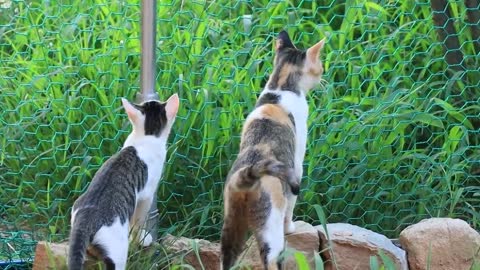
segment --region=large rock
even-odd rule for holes
[[[294,232],[285,236],[286,244],[286,250],[287,250],[283,264],[283,268],[289,270],[298,269],[297,264],[293,255],[296,251],[302,252],[306,257],[312,269],[314,269],[314,253],[318,253],[320,244],[317,230],[311,225],[302,221],[296,221],[295,226],[296,228]],[[239,262],[241,265],[250,267],[253,270],[263,270],[263,264],[260,258],[258,247],[253,236],[247,242],[245,250],[240,257]]]
[[[59,243],[59,244],[40,241],[38,242],[36,247],[34,260],[32,270],[57,269],[66,270],[67,268],[68,247],[68,243]]]
[[[391,259],[399,270],[404,270],[408,269],[405,251],[396,246],[385,236],[363,228],[354,225],[343,223],[334,223],[326,225],[331,245],[330,245],[323,225],[314,227],[318,230],[320,236],[322,255],[326,261],[325,265],[325,269],[349,270],[356,269],[370,269],[370,256],[377,256],[379,263],[383,262],[378,255],[380,250]]]
[[[43,241],[37,242],[32,270],[67,270],[68,246],[68,242],[60,243],[50,243]],[[102,264],[102,262],[97,260],[94,256],[94,249],[87,250],[87,255],[86,260],[84,264],[84,269],[87,270],[99,269],[98,265]]]
[[[407,252],[409,265],[411,270],[431,269],[440,270],[447,270],[453,269],[457,270],[470,269],[473,263],[474,258],[480,262],[480,234],[473,229],[464,221],[459,219],[443,218],[431,218],[410,226],[403,230],[400,235],[400,242]]]
[[[175,237],[171,235],[167,235],[167,236],[163,238],[162,242],[169,252],[175,254],[182,255],[185,262],[197,269],[220,270],[220,244],[216,243],[212,243],[208,241],[200,239],[191,239],[183,237]],[[196,252],[196,251],[198,251],[198,257]]]
[[[215,243],[211,243],[205,240],[191,239],[181,237],[177,238],[168,234],[163,240],[163,248],[167,249],[178,261],[188,263],[196,269],[202,269],[201,264],[205,269],[212,270],[216,270],[220,269],[220,245]],[[36,247],[35,257],[33,264],[33,270],[67,270],[68,243],[57,243],[39,242]],[[88,248],[86,261],[84,264],[85,270],[97,270],[104,263],[98,260],[98,255],[94,249]],[[159,248],[158,243],[149,248],[155,249]],[[198,250],[198,258],[194,250]],[[133,248],[131,243],[130,248]]]
[[[320,241],[318,231],[311,224],[301,221],[295,221],[295,232],[290,234],[286,235],[287,249],[291,249],[294,251],[299,251],[303,253],[306,257],[310,265],[310,269],[315,269],[314,254],[319,252],[320,245]],[[288,256],[284,264],[284,269],[298,269],[297,264],[293,256]]]

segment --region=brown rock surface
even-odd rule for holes
[[[287,245],[287,249],[291,249],[302,252],[306,257],[310,265],[310,269],[315,269],[314,254],[319,252],[320,245],[320,241],[318,232],[315,227],[308,223],[301,221],[295,221],[295,232],[286,236]],[[289,256],[285,262],[284,269],[297,269],[297,265],[295,260],[293,256]]]
[[[330,246],[323,226],[318,226],[314,227],[320,232],[321,249],[323,258],[326,260],[325,269],[349,270],[356,269],[361,270],[366,269],[370,269],[370,256],[377,256],[379,263],[382,261],[378,255],[380,250],[391,259],[399,270],[404,270],[408,269],[405,251],[394,245],[389,239],[382,235],[374,232],[354,225],[343,223],[334,223],[326,225],[330,240],[331,246]]]
[[[314,268],[314,253],[318,253],[320,244],[317,230],[311,225],[302,221],[296,221],[295,224],[296,228],[294,233],[285,236],[287,253],[285,255],[286,257],[283,263],[283,269],[297,269],[297,265],[294,257],[293,256],[294,252],[299,251],[304,254],[309,262],[312,270]],[[239,263],[242,265],[251,267],[252,270],[264,270],[263,265],[260,259],[258,247],[254,238],[252,236],[247,242],[246,249],[239,258]]]
[[[50,243],[41,241],[37,243],[33,265],[33,270],[48,270],[52,269],[59,270],[67,270],[68,246],[68,242],[60,243]],[[102,263],[87,255],[87,259],[84,264],[85,270],[92,269],[98,269],[97,264]]]
[[[400,241],[408,255],[408,262],[411,270],[421,270],[425,269],[446,270],[454,269],[457,270],[470,269],[473,263],[474,257],[480,262],[480,234],[473,229],[464,221],[459,219],[443,218],[430,218],[410,226],[403,230],[400,235]],[[431,265],[427,269],[428,260]]]
[[[196,269],[202,269],[201,266],[203,263],[204,269],[213,270],[219,269],[220,263],[220,248],[219,244],[214,243],[204,240],[190,239],[182,237],[179,238],[169,235],[163,239],[164,247],[166,248],[172,253],[181,257],[185,263],[188,263]],[[39,242],[36,247],[35,257],[33,264],[33,270],[67,270],[68,247],[68,243],[57,243]],[[93,249],[89,249],[87,253],[87,260],[84,265],[86,270],[101,269],[97,266],[103,263],[90,256],[95,254]],[[197,248],[200,260],[199,260],[193,248]]]
[[[183,260],[192,266],[196,269],[202,269],[202,264],[204,269],[213,270],[220,270],[220,244],[216,243],[212,243],[208,241],[199,239],[191,239],[183,237],[175,237],[171,235],[167,235],[162,241],[162,242],[169,251],[173,253],[177,253],[180,255],[184,255]],[[198,258],[195,251],[196,249],[198,252]]]

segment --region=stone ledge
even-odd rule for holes
[[[382,235],[360,227],[345,223],[327,224],[329,242],[323,226],[313,226],[302,221],[296,221],[296,231],[286,236],[287,253],[294,250],[302,252],[306,257],[310,266],[314,267],[314,255],[319,254],[324,258],[324,269],[348,270],[353,269],[369,269],[370,256],[377,256],[380,250],[391,259],[398,269],[425,270],[428,247],[432,247],[430,269],[469,269],[475,257],[480,262],[480,234],[470,227],[466,222],[456,219],[428,219],[407,228],[400,234],[400,241],[407,252],[396,245],[389,239]],[[220,270],[220,244],[200,239],[192,239],[167,235],[162,239],[161,246],[178,259],[178,263],[187,263],[196,269]],[[67,269],[66,264],[68,253],[68,243],[56,243],[38,242],[36,249],[33,270]],[[250,269],[264,269],[260,262],[258,249],[253,238],[248,241],[245,250],[238,260],[240,264],[251,267]],[[85,270],[98,269],[99,262],[92,257],[92,250],[89,250]],[[284,269],[292,270],[297,268],[296,263],[292,256],[287,256],[284,262]],[[198,253],[192,251],[194,247],[198,249]],[[335,257],[335,266],[331,263]],[[446,235],[450,237],[438,237]]]
[[[38,242],[36,247],[34,261],[32,270],[67,270],[68,246],[68,242],[56,243],[50,243],[43,241]],[[84,265],[85,270],[98,269],[98,262],[93,256],[87,255],[87,259]]]

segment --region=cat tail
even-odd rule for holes
[[[293,169],[287,167],[281,162],[276,160],[270,159],[265,159],[253,165],[241,168],[237,173],[236,180],[234,184],[236,189],[241,190],[251,190],[257,188],[260,183],[259,179],[266,175],[273,176],[287,182],[290,187],[293,195],[298,195],[299,191],[299,182],[295,176]]]
[[[76,217],[70,233],[69,241],[68,264],[68,270],[82,270],[85,257],[86,257],[87,248],[90,243],[90,240],[93,234],[90,229],[90,225],[85,222],[81,222],[86,220],[82,217],[79,216],[77,212]]]

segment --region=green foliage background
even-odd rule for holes
[[[251,1],[176,1],[158,0],[157,89],[162,100],[176,92],[181,96],[181,108],[170,141],[169,158],[159,190],[160,232],[214,240],[218,240],[222,217],[222,189],[224,179],[237,153],[242,122],[253,106],[272,69],[273,44],[276,33],[285,28],[300,48],[305,48],[326,36],[327,43],[322,56],[326,70],[324,77],[328,84],[311,92],[308,99],[310,107],[308,148],[305,160],[301,194],[295,212],[297,219],[318,223],[313,204],[323,205],[329,222],[349,222],[394,237],[406,226],[427,217],[446,216],[463,218],[478,230],[480,226],[480,149],[479,145],[480,81],[478,41],[472,40],[471,25],[464,21],[466,10],[462,1],[449,1],[464,58],[465,72],[455,72],[447,66],[442,41],[438,40],[429,1],[358,0],[286,1],[265,0]],[[46,1],[0,0],[0,260],[30,258],[36,241],[46,239],[53,241],[65,240],[69,230],[69,212],[73,202],[85,189],[99,166],[120,148],[130,129],[126,116],[121,108],[121,96],[132,100],[139,89],[140,10],[138,1],[124,0]]]

